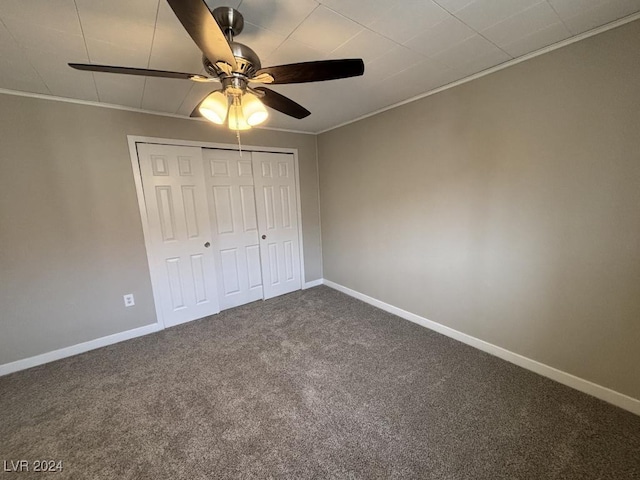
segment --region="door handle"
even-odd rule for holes
[[[266,235],[262,235],[261,238],[264,240],[267,238]]]
[[[205,248],[209,248],[210,246],[210,242],[206,242],[204,245]]]

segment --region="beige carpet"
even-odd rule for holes
[[[5,473],[6,478],[149,479],[265,478],[363,478],[500,479],[640,479],[640,418],[324,287],[319,287],[264,302],[257,302],[206,319],[0,378],[0,460],[63,460],[62,474]]]

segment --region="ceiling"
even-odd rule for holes
[[[245,18],[245,29],[235,40],[248,45],[258,53],[264,66],[333,58],[364,58],[365,76],[312,84],[273,86],[279,91],[309,109],[313,115],[299,121],[272,110],[265,127],[311,132],[319,132],[389,106],[640,11],[640,0],[236,0],[206,0],[210,8],[225,5],[239,9]],[[215,85],[178,80],[74,71],[67,66],[68,62],[107,64],[199,73],[203,71],[199,51],[164,0],[0,0],[0,88],[118,105],[152,111],[188,116],[194,107]]]

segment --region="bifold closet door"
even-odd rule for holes
[[[197,319],[219,312],[213,252],[211,245],[211,230],[203,169],[201,148],[139,143],[137,147],[148,221],[148,244],[150,248],[150,268],[155,300],[161,310],[165,327]]]
[[[252,157],[257,217],[258,223],[264,297],[266,299],[301,289],[300,248],[299,243],[297,194],[296,190],[294,160],[292,154],[253,152]]]
[[[203,149],[204,166],[210,210],[217,275],[220,306],[223,310],[263,298],[262,273],[254,191],[252,156],[252,152],[243,152],[241,158],[238,151],[211,149]]]

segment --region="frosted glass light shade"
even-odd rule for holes
[[[266,120],[268,116],[268,112],[263,104],[254,94],[247,92],[242,96],[242,106],[244,117],[249,125],[252,126],[258,125]]]
[[[241,106],[235,102],[229,107],[228,120],[228,125],[231,130],[247,130],[251,128],[251,125],[248,124],[244,116],[243,111]]]
[[[226,95],[219,91],[217,91],[210,94],[201,104],[199,108],[200,113],[206,118],[212,122],[218,124],[224,124],[227,115],[228,107],[228,101]]]

